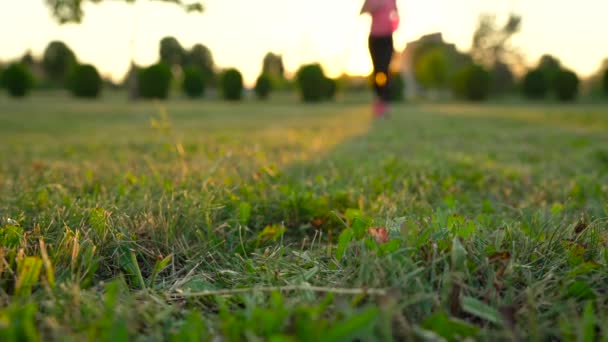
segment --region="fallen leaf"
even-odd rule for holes
[[[501,251],[503,252],[498,252],[494,253],[488,257],[489,262],[491,263],[495,263],[499,261],[501,262],[505,262],[511,259],[511,253],[507,251]]]
[[[387,229],[383,227],[374,227],[368,229],[368,233],[374,238],[377,243],[382,244],[389,242],[390,240]]]
[[[507,251],[498,252],[494,253],[488,257],[488,261],[492,264],[497,264],[499,265],[495,275],[494,286],[496,291],[500,293],[503,289],[502,279],[507,268],[509,260],[511,259],[511,253]]]
[[[312,220],[311,224],[316,228],[318,228],[322,226],[324,222],[325,221],[319,218]]]

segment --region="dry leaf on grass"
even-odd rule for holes
[[[575,227],[574,232],[576,235],[580,234],[587,229],[588,225],[586,222],[582,221],[580,221]]]
[[[389,242],[390,240],[387,229],[383,227],[373,227],[375,228],[370,228],[368,229],[368,233],[374,238],[377,243],[382,244]]]

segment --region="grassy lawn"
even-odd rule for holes
[[[0,340],[154,340],[199,341],[221,336],[227,341],[323,341],[433,339],[440,336],[449,341],[464,339],[599,341],[608,339],[608,105],[512,104],[508,105],[414,104],[397,106],[390,121],[370,121],[369,108],[359,100],[307,106],[288,99],[238,103],[172,101],[164,104],[128,102],[113,96],[94,103],[39,95],[21,102],[0,98]]]

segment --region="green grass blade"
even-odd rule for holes
[[[464,297],[462,300],[462,309],[466,312],[477,317],[485,320],[492,323],[497,324],[502,324],[502,320],[499,312],[494,308],[472,297]]]

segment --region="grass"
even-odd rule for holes
[[[96,102],[82,102],[66,98],[37,96],[21,102],[0,98],[0,340],[158,340],[299,341],[462,339],[605,341],[608,337],[608,107],[604,105],[499,104],[398,105],[389,121],[370,121],[367,105],[354,101],[308,106],[288,100],[237,103],[171,101],[165,104],[131,103],[112,97]]]

